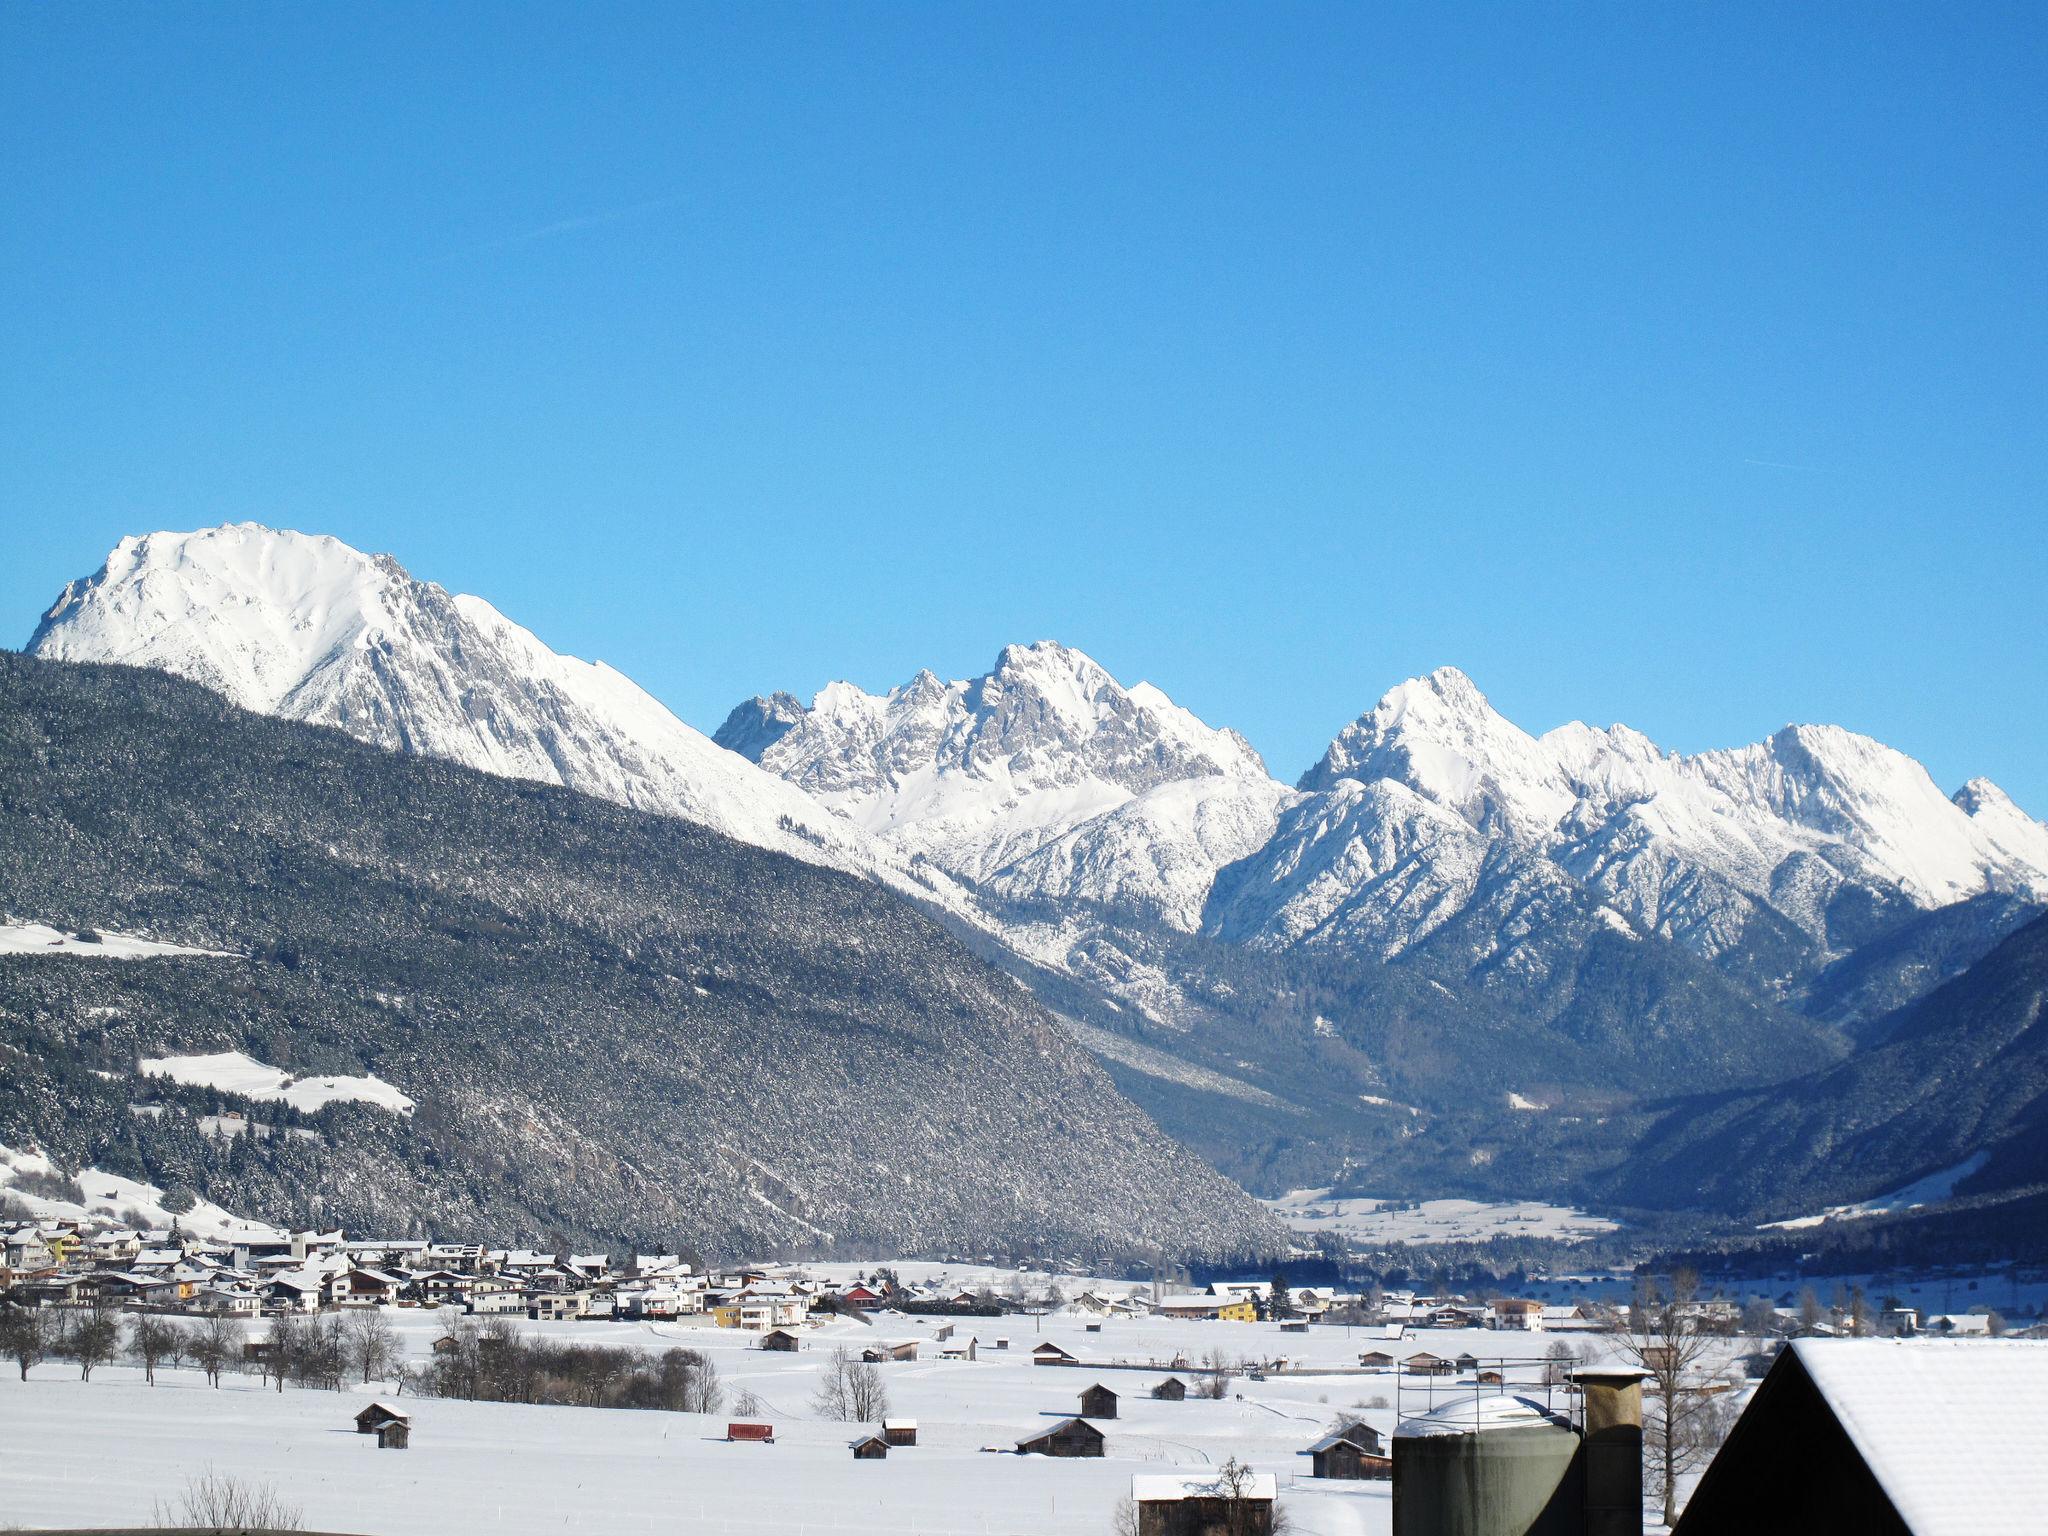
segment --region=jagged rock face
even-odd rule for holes
[[[1636,731],[1573,724],[1534,738],[1501,717],[1462,673],[1446,669],[1400,686],[1340,735],[1299,785],[1308,797],[1285,811],[1272,842],[1222,881],[1207,918],[1218,933],[1254,945],[1359,944],[1397,955],[1476,900],[1543,906],[1560,873],[1602,901],[1619,929],[1671,938],[1717,961],[1753,948],[1776,959],[1781,991],[1911,913],[1995,891],[2048,900],[2048,832],[1981,781],[1952,801],[1905,755],[1837,727],[1793,726],[1757,746],[1685,756],[1664,752]]]
[[[335,728],[382,748],[444,759],[503,776],[557,784],[635,808],[683,817],[749,843],[866,874],[947,905],[947,891],[919,878],[797,789],[712,743],[611,667],[559,655],[482,600],[412,578],[389,556],[364,555],[335,539],[245,525],[123,539],[96,575],[70,583],[36,629],[27,649],[39,658],[148,666],[189,678],[256,712]]]
[[[1109,899],[1189,924],[1218,862],[1248,852],[1285,794],[1241,735],[1209,727],[1145,683],[1126,689],[1088,657],[1059,645],[1006,647],[991,673],[948,683],[925,671],[883,697],[835,682],[765,744],[754,721],[787,719],[782,701],[760,698],[734,712],[721,738],[889,844],[1002,894]],[[1025,862],[1065,839],[1065,846],[1027,869]],[[1127,811],[1135,801],[1170,787],[1173,793]],[[1069,835],[1104,818],[1089,840]]]

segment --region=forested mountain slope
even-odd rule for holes
[[[426,1229],[539,1241],[553,1233],[754,1253],[781,1244],[920,1252],[1227,1253],[1269,1246],[1278,1233],[1244,1195],[1159,1132],[1019,986],[971,957],[933,922],[875,885],[576,793],[372,749],[333,731],[248,714],[202,688],[157,672],[48,663],[0,652],[0,907],[11,920],[138,933],[246,956],[107,961],[60,955],[0,956],[0,1141],[193,1188],[251,1213],[385,1232]],[[322,1111],[322,1140],[208,1141],[182,1111],[194,1095],[131,1076],[139,1057],[237,1050],[296,1073],[374,1073],[417,1102],[410,1117],[360,1105]],[[162,1116],[132,1115],[134,1101],[168,1102]]]

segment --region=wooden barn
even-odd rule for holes
[[[1404,1374],[1430,1376],[1454,1374],[1455,1368],[1453,1362],[1425,1351],[1410,1356],[1401,1364]]]
[[[861,1358],[864,1363],[880,1363],[914,1361],[918,1359],[920,1342],[915,1340],[905,1341],[882,1342],[863,1348]]]
[[[854,1459],[886,1459],[890,1444],[883,1434],[870,1434],[852,1443],[852,1452]]]
[[[1803,1536],[1921,1536],[1936,1532],[2041,1531],[2048,1490],[2041,1449],[2048,1432],[2048,1343],[2028,1341],[1958,1343],[1944,1340],[1802,1338],[1783,1348],[1703,1476],[1675,1526],[1676,1536],[1754,1536],[1761,1532],[1798,1531]]]
[[[1385,1352],[1377,1351],[1371,1351],[1360,1354],[1359,1365],[1366,1370],[1391,1370],[1396,1363],[1393,1356]]]
[[[376,1426],[377,1447],[381,1449],[409,1449],[410,1423],[403,1419],[390,1419]]]
[[[882,1422],[882,1434],[889,1446],[915,1446],[918,1442],[918,1424],[915,1419],[903,1418],[885,1418]]]
[[[1105,1455],[1105,1437],[1099,1429],[1081,1418],[1069,1418],[1035,1435],[1017,1441],[1017,1454],[1072,1458],[1099,1458]]]
[[[1352,1480],[1377,1480],[1390,1478],[1392,1471],[1391,1457],[1379,1432],[1363,1424],[1352,1424],[1325,1437],[1309,1448],[1314,1478]]]
[[[1185,1401],[1187,1394],[1186,1384],[1177,1377],[1170,1377],[1155,1385],[1151,1390],[1150,1396],[1156,1400],[1173,1401]]]
[[[1055,1343],[1047,1341],[1034,1347],[1032,1354],[1034,1364],[1049,1366],[1069,1366],[1078,1364],[1077,1358]]]
[[[1137,1536],[1272,1536],[1278,1479],[1271,1473],[1247,1474],[1237,1486],[1230,1487],[1217,1478],[1206,1479],[1179,1474],[1133,1476],[1131,1497],[1137,1518]]]
[[[1083,1391],[1079,1398],[1079,1416],[1088,1419],[1115,1419],[1118,1415],[1118,1394],[1099,1383]]]
[[[762,1350],[781,1352],[797,1352],[800,1347],[800,1340],[798,1335],[786,1329],[774,1328],[761,1335],[758,1346]]]
[[[382,1424],[389,1422],[409,1423],[409,1415],[383,1402],[374,1401],[355,1415],[356,1432],[360,1434],[372,1434],[377,1432]]]

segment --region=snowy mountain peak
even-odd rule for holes
[[[1481,826],[1501,822],[1518,838],[1543,838],[1571,809],[1574,797],[1550,750],[1497,712],[1465,673],[1447,666],[1394,687],[1369,711],[1338,734],[1322,758],[1299,782],[1303,791],[1324,791],[1347,779],[1365,783],[1392,779]]]
[[[189,678],[254,711],[333,726],[380,747],[448,759],[491,773],[563,785],[635,807],[700,822],[737,839],[906,884],[897,862],[789,785],[708,741],[616,670],[557,654],[479,597],[457,596],[410,576],[391,555],[366,555],[335,538],[244,524],[123,539],[94,576],[70,583],[38,627],[27,649],[45,659],[147,666]]]
[[[1003,647],[989,673],[945,683],[927,669],[883,696],[837,681],[820,690],[800,719],[766,742],[749,733],[772,701],[743,705],[720,738],[757,760],[871,832],[977,882],[992,882],[1003,870],[1081,825],[1161,786],[1199,779],[1219,786],[1272,784],[1255,750],[1236,732],[1211,727],[1147,683],[1126,688],[1087,653],[1050,641]],[[1095,869],[1069,872],[1095,889],[1124,889],[1130,882]],[[1184,809],[1176,824],[1213,828],[1219,820]],[[1208,831],[1204,848],[1238,847],[1243,836],[1222,837]],[[1175,911],[1190,910],[1187,892],[1175,891]],[[1200,867],[1208,854],[1191,854],[1186,867]],[[1134,843],[1121,839],[1117,856],[1129,856]],[[1229,825],[1241,830],[1246,817],[1234,813]]]

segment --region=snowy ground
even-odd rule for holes
[[[1316,1375],[1233,1381],[1229,1400],[1161,1403],[1144,1396],[1160,1371],[1033,1367],[1029,1349],[1049,1338],[1086,1360],[1184,1355],[1288,1356],[1316,1366],[1355,1368],[1358,1351],[1388,1345],[1336,1327],[1285,1335],[1274,1325],[1109,1320],[1093,1335],[1080,1317],[956,1319],[984,1345],[976,1363],[923,1360],[884,1367],[892,1414],[919,1419],[921,1443],[877,1463],[852,1460],[853,1427],[808,1417],[816,1371],[838,1342],[932,1337],[934,1319],[880,1319],[874,1327],[844,1321],[807,1334],[800,1354],[761,1353],[747,1334],[682,1324],[527,1324],[528,1330],[655,1349],[685,1344],[711,1354],[730,1393],[752,1391],[777,1429],[772,1447],[721,1440],[726,1417],[405,1399],[415,1427],[410,1451],[378,1452],[348,1421],[380,1386],[343,1395],[293,1389],[278,1395],[243,1377],[210,1391],[195,1372],[164,1372],[153,1389],[130,1367],[104,1367],[86,1384],[64,1363],[41,1365],[24,1384],[9,1370],[0,1382],[0,1510],[22,1526],[113,1526],[144,1521],[201,1466],[275,1484],[317,1529],[400,1536],[485,1528],[514,1535],[602,1527],[623,1531],[686,1528],[726,1536],[838,1531],[892,1536],[1103,1535],[1132,1475],[1213,1466],[1234,1455],[1279,1477],[1281,1497],[1304,1536],[1348,1536],[1391,1529],[1386,1483],[1314,1484],[1303,1451],[1341,1409],[1391,1431],[1398,1383],[1387,1375]],[[1103,1461],[1065,1461],[987,1453],[1074,1412],[1078,1392],[1099,1379],[1124,1397]],[[1547,1337],[1446,1331],[1412,1335],[1391,1351],[1541,1357]],[[394,1312],[411,1357],[423,1359],[440,1324],[432,1313]],[[1447,1388],[1407,1382],[1398,1406],[1415,1413]]]
[[[414,1102],[393,1085],[373,1075],[293,1078],[289,1073],[236,1051],[142,1059],[137,1066],[141,1076],[162,1076],[182,1084],[215,1088],[260,1101],[282,1101],[303,1112],[313,1113],[333,1101],[360,1101],[398,1113],[410,1113]]]
[[[64,955],[106,959],[145,959],[172,956],[239,958],[226,952],[190,947],[121,933],[103,932],[95,939],[33,922],[0,924],[0,954],[43,955]]]
[[[1609,1219],[1536,1201],[1488,1203],[1461,1199],[1427,1200],[1412,1208],[1390,1209],[1386,1201],[1361,1197],[1331,1198],[1328,1189],[1305,1189],[1261,1202],[1292,1230],[1313,1233],[1332,1232],[1366,1244],[1482,1241],[1497,1237],[1524,1237],[1568,1240],[1588,1238],[1618,1230],[1618,1224]]]

